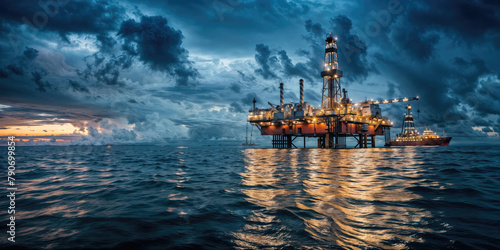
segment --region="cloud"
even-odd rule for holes
[[[79,84],[78,82],[73,80],[69,80],[69,85],[72,90],[75,91],[83,93],[90,93],[88,88]]]
[[[17,65],[13,64],[9,64],[8,66],[7,64],[7,69],[12,73],[16,75],[22,76],[23,74],[24,76],[24,73],[22,69],[22,68]]]
[[[108,85],[117,85],[122,86],[126,83],[119,81],[120,73],[123,70],[128,69],[132,65],[132,61],[130,57],[124,54],[117,56],[106,57],[98,53],[94,53],[93,55],[85,58],[86,63],[86,67],[84,71],[77,70],[77,73],[83,80],[88,81],[94,79],[98,82]]]
[[[281,66],[282,66],[284,75],[289,77],[293,76],[297,76],[303,78],[304,78],[312,83],[313,79],[311,76],[314,72],[309,69],[305,63],[298,63],[294,65],[291,60],[288,56],[286,52],[287,51],[282,50],[278,51],[279,59]]]
[[[263,103],[263,102],[258,96],[256,93],[248,93],[246,96],[241,99],[241,103],[245,106],[247,106],[249,107],[253,105],[253,101],[254,97],[257,102],[255,103],[261,104],[267,106],[267,103]]]
[[[421,27],[413,25],[409,23],[403,23],[399,26],[394,28],[394,32],[392,34],[392,39],[402,52],[406,53],[416,60],[421,62],[426,61],[434,55],[435,51],[435,47],[441,39],[440,35],[431,32],[427,32],[421,29]]]
[[[230,87],[230,89],[236,93],[240,93],[241,92],[241,88],[240,84],[236,83],[232,83]]]
[[[498,39],[490,39],[499,37],[500,25],[500,16],[497,15],[500,10],[500,4],[494,1],[484,0],[474,1],[458,0],[456,1],[436,1],[421,3],[414,3],[408,10],[408,20],[415,26],[420,27],[425,30],[434,30],[445,33],[452,37],[471,43],[477,43],[481,44],[488,43],[492,43],[498,48],[500,48],[500,44]]]
[[[352,29],[352,21],[346,15],[338,15],[330,20],[332,27],[333,34],[338,37],[339,67],[345,73],[343,78],[349,81],[362,81],[366,79],[369,73],[377,72],[376,67],[369,63],[367,59],[367,46],[363,40],[357,35],[351,33]]]
[[[311,50],[303,49],[299,49],[296,54],[305,60],[294,64],[286,51],[284,50],[273,51],[266,44],[256,44],[256,51],[255,60],[259,66],[254,72],[266,79],[280,79],[294,77],[304,78],[306,81],[316,85],[315,79],[319,78],[323,63],[322,59],[324,58],[324,44],[323,29],[321,25],[317,23],[312,23],[312,20],[307,20],[304,26],[308,34],[301,37],[307,43]]]
[[[475,81],[477,84],[473,90],[467,93],[462,94],[464,102],[470,107],[476,111],[477,111],[479,115],[483,117],[491,115],[500,115],[500,78],[498,75],[490,74],[479,76]]]
[[[177,140],[183,140],[188,138],[188,129],[180,120],[180,124],[177,124],[170,119],[165,116],[161,116],[157,111],[146,115],[144,120],[140,122],[136,122],[135,125],[134,131],[138,133],[142,142],[156,143],[160,143],[171,142]]]
[[[0,103],[10,107],[1,109],[0,124],[4,127],[71,123],[80,131],[93,131],[84,143],[166,143],[182,139],[201,140],[243,138],[247,110],[252,106],[253,97],[257,97],[259,107],[267,107],[267,100],[277,104],[279,97],[278,82],[292,83],[294,91],[286,91],[286,99],[297,101],[298,78],[306,79],[305,100],[316,106],[321,102],[320,74],[324,57],[325,34],[330,31],[339,38],[340,69],[344,71],[342,85],[360,85],[364,91],[391,97],[420,96],[421,119],[451,133],[486,136],[484,132],[472,129],[496,120],[493,131],[498,127],[500,100],[497,57],[500,38],[498,29],[498,4],[486,0],[446,2],[401,2],[404,11],[392,17],[388,25],[382,25],[379,36],[370,37],[360,33],[359,26],[377,20],[371,12],[383,11],[387,3],[354,1],[348,5],[301,1],[221,1],[227,4],[224,8],[208,0],[181,1],[144,0],[139,4],[135,1],[70,1],[59,6],[58,13],[50,17],[45,26],[34,29],[22,21],[25,16],[33,24],[33,14],[44,10],[37,1],[20,0],[5,5],[0,12]],[[404,107],[385,105],[383,114],[399,120]],[[13,51],[8,38],[9,33],[19,34],[24,40]],[[358,99],[355,89],[350,94]]]
[[[183,38],[181,31],[173,28],[168,25],[167,19],[160,16],[142,16],[140,22],[130,19],[126,21],[122,22],[118,35],[125,41],[121,48],[131,56],[138,56],[141,61],[151,67],[152,69],[166,72],[173,76],[175,76],[179,85],[187,85],[189,80],[194,80],[199,76],[198,71],[192,67],[192,62],[188,60],[188,51],[181,46]]]
[[[482,59],[478,58],[473,58],[469,61],[461,57],[455,57],[453,60],[451,65],[454,66],[456,74],[450,76],[450,79],[453,83],[451,87],[455,93],[463,97],[467,94],[473,89],[475,89],[478,82],[479,77],[490,72],[485,63]]]
[[[396,86],[393,82],[389,82],[388,85],[387,96],[390,98],[395,98]]]
[[[108,119],[103,119],[100,123],[98,127],[96,127],[89,125],[85,128],[88,132],[88,136],[83,136],[81,139],[73,141],[72,144],[77,145],[96,145],[119,144],[130,144],[136,143],[137,134],[132,130],[120,128],[115,124],[110,123]]]
[[[27,59],[31,60],[35,59],[38,55],[39,51],[33,48],[26,47],[26,49],[23,54]]]
[[[239,103],[235,102],[234,102],[230,104],[229,112],[230,110],[230,112],[241,113],[245,113],[248,111],[244,109]]]
[[[35,2],[28,0],[19,0],[14,3],[4,4],[0,11],[3,20],[11,24],[27,24],[32,31],[39,32],[40,30],[54,32],[58,34],[64,42],[71,43],[69,35],[74,34],[92,34],[97,36],[103,47],[107,47],[110,43],[108,33],[115,30],[120,20],[124,18],[125,12],[124,8],[118,4],[106,0],[92,1],[77,0],[67,1],[55,1]]]
[[[9,74],[6,70],[0,68],[0,78],[6,78],[10,75]]]
[[[306,20],[305,27],[307,32],[309,32],[315,35],[316,36],[321,37],[326,35],[326,33],[322,27],[319,23],[313,23],[312,20],[308,19],[310,20]]]
[[[260,67],[254,71],[257,74],[261,76],[265,79],[268,79],[277,78],[276,74],[272,71],[271,67],[277,64],[278,60],[276,56],[271,56],[271,51],[267,45],[261,44],[257,44],[255,48],[256,53],[255,56],[255,60]]]
[[[46,92],[47,90],[52,88],[51,84],[47,81],[43,81],[42,78],[48,74],[44,71],[33,71],[35,72],[31,72],[33,78],[32,78],[34,83],[38,86],[37,90],[42,92]]]

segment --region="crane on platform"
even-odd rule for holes
[[[415,100],[419,100],[419,99],[418,95],[417,97],[403,98],[390,99],[380,100],[372,101],[374,100],[367,100],[360,102],[352,104],[354,105],[358,105],[377,104],[385,104],[403,102],[407,102]]]
[[[274,105],[270,102],[267,103],[271,106],[272,111],[277,112],[277,108],[275,107],[278,107]]]

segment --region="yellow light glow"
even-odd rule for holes
[[[65,123],[63,124],[55,124],[39,126],[22,126],[8,127],[5,129],[0,130],[0,136],[44,136],[64,134],[72,134],[76,130],[80,132],[77,132],[83,135],[87,135],[87,132],[83,132],[79,131],[79,128],[75,127],[69,123]]]

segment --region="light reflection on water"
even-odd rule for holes
[[[345,150],[310,149],[261,149],[238,147],[181,147],[131,146],[83,147],[20,147],[17,152],[21,156],[16,174],[19,179],[18,210],[16,214],[19,224],[17,233],[22,240],[18,246],[30,249],[48,248],[55,249],[93,248],[132,249],[226,249],[230,248],[247,249],[268,248],[359,249],[374,248],[393,249],[494,248],[500,239],[496,233],[500,227],[500,194],[497,189],[500,185],[499,148],[385,148]],[[9,245],[4,237],[0,242],[0,249]],[[0,208],[0,218],[7,218],[7,211]],[[6,161],[5,154],[0,154],[0,161]]]
[[[425,228],[426,221],[432,220],[432,214],[424,209],[408,206],[407,202],[422,197],[406,190],[416,182],[420,182],[418,162],[415,152],[410,149],[405,151],[403,157],[407,163],[403,166],[392,165],[389,157],[396,157],[393,150],[380,149],[374,150],[335,150],[311,149],[305,150],[245,149],[246,169],[241,174],[243,187],[242,192],[248,196],[245,200],[263,208],[244,218],[248,221],[244,228],[234,234],[240,247],[261,246],[266,247],[294,245],[301,243],[289,236],[291,231],[300,229],[293,227],[296,222],[288,224],[277,216],[276,212],[300,219],[308,236],[316,241],[317,246],[330,246],[335,245],[348,249],[360,249],[366,247],[378,247],[388,249],[402,249],[410,242],[424,242],[416,235],[423,232],[436,233],[431,229]],[[281,228],[273,228],[277,224],[282,224]],[[389,172],[386,168],[393,168]]]

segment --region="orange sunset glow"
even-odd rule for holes
[[[34,137],[39,136],[47,136],[54,135],[69,134],[78,133],[83,135],[87,135],[87,132],[82,132],[71,124],[69,123],[62,124],[54,124],[38,126],[14,126],[5,128],[0,130],[0,137],[9,136],[30,136]]]

